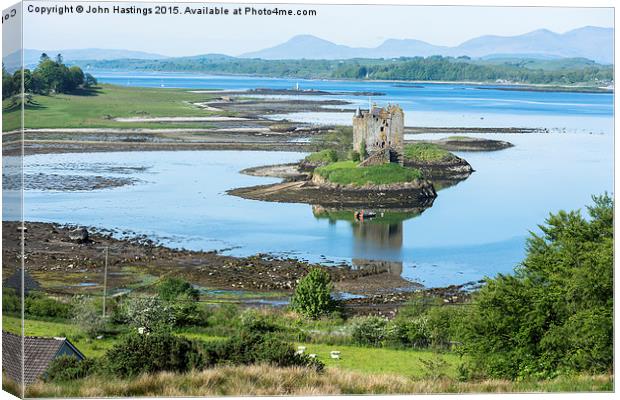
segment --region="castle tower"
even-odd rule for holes
[[[361,110],[357,109],[353,119],[353,149],[361,153],[361,149],[363,145],[367,158],[363,162],[375,164],[386,162],[396,162],[402,165],[404,161],[403,153],[404,149],[404,114],[402,109],[397,105],[390,105],[384,108],[380,108],[374,105],[368,110]]]

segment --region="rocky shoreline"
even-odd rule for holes
[[[341,264],[333,266],[305,262],[296,259],[275,257],[267,254],[259,254],[248,257],[232,257],[212,251],[208,252],[169,248],[146,237],[123,231],[121,236],[116,232],[88,228],[87,241],[82,230],[72,226],[38,222],[25,222],[25,268],[47,292],[62,296],[69,296],[81,293],[95,293],[102,290],[104,261],[103,250],[108,248],[108,268],[107,289],[110,294],[144,290],[162,277],[172,275],[184,278],[196,286],[211,290],[264,292],[269,293],[277,292],[283,297],[290,296],[298,280],[306,274],[310,268],[321,268],[327,271],[334,282],[334,291],[358,295],[342,301],[344,307],[355,313],[369,312],[374,309],[387,313],[407,301],[413,291],[421,291],[443,295],[442,289],[424,289],[422,285],[408,281],[393,274],[379,262],[375,264],[370,261],[362,268]],[[20,264],[21,252],[19,222],[2,221],[3,243],[3,278],[9,277]],[[446,288],[445,297],[453,296],[454,288]],[[75,231],[81,231],[77,237]]]
[[[253,200],[292,203],[302,203],[327,207],[344,207],[402,208],[413,207],[427,208],[432,206],[436,193],[430,181],[423,180],[395,185],[368,185],[357,187],[326,183],[322,184],[316,183],[312,180],[295,181],[233,189],[226,192],[227,194]]]

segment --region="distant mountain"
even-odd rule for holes
[[[362,58],[390,58],[439,55],[448,56],[491,57],[498,54],[515,57],[558,58],[587,58],[603,64],[613,64],[613,28],[607,28],[587,26],[561,34],[543,29],[516,36],[499,36],[487,35],[472,39],[454,47],[438,46],[422,41],[411,39],[389,39],[374,48],[351,47],[337,44],[311,35],[296,36],[284,43],[273,47],[240,55],[245,58],[280,59],[339,59]]]
[[[575,58],[580,57],[590,59],[600,63],[609,64],[613,63],[613,29],[588,26],[570,31],[563,34],[559,34],[543,29],[512,37],[494,36],[484,36],[467,41],[455,48],[455,52],[474,57],[481,57],[499,53],[518,55],[526,54],[530,56]]]
[[[36,66],[42,53],[44,53],[53,58],[58,54],[62,54],[64,61],[71,64],[73,61],[88,60],[94,60],[98,61],[102,60],[125,59],[140,59],[147,60],[164,59],[169,57],[160,54],[120,49],[109,49],[87,48],[85,49],[44,50],[28,49],[24,49],[24,63],[29,68]],[[16,70],[21,64],[21,54],[18,52],[14,52],[3,58],[3,62],[8,70]]]
[[[346,59],[359,57],[359,52],[367,49],[360,49],[348,47],[349,46],[335,44],[331,42],[311,35],[297,35],[286,42],[277,46],[255,52],[246,53],[240,57],[247,58],[278,59]]]

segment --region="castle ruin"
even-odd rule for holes
[[[404,152],[404,114],[402,109],[397,105],[389,105],[384,108],[380,108],[374,105],[368,110],[361,110],[358,108],[353,118],[353,149],[360,153],[362,159],[361,166],[374,165],[393,162],[403,165],[404,161],[403,150]]]

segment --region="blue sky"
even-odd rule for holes
[[[311,8],[317,10],[317,17],[268,17],[252,16],[148,15],[59,15],[46,16],[25,12],[24,19],[25,26],[36,27],[24,31],[24,47],[39,49],[97,48],[117,48],[146,51],[173,56],[215,53],[235,55],[276,45],[298,34],[311,34],[340,44],[363,47],[375,47],[387,38],[409,38],[422,40],[438,45],[456,45],[471,38],[487,34],[509,36],[543,28],[558,32],[562,32],[588,25],[613,27],[613,10],[609,8],[496,7],[426,6],[361,6],[289,5],[291,9]],[[47,1],[25,3],[39,5],[67,4]],[[233,9],[235,4],[221,4]],[[143,2],[142,7],[154,6]],[[208,5],[196,3],[192,6]],[[109,7],[111,3],[101,3]]]

